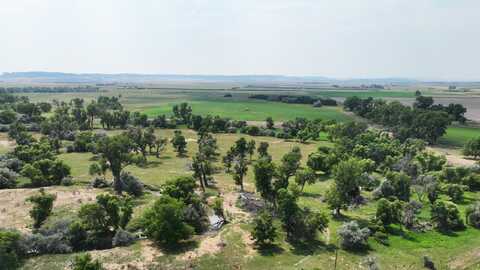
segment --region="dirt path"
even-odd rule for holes
[[[238,198],[239,194],[239,193],[235,191],[230,191],[232,192],[228,192],[223,195],[224,201],[223,205],[224,209],[227,213],[227,217],[231,219],[233,219],[229,221],[234,223],[237,222],[244,222],[251,218],[251,214],[247,212],[236,206],[236,202]]]

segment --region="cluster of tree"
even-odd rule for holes
[[[127,197],[118,197],[107,194],[98,195],[95,202],[82,205],[77,215],[73,220],[62,219],[47,225],[46,221],[52,212],[55,195],[46,193],[42,188],[39,193],[32,196],[26,200],[33,204],[30,214],[33,220],[33,233],[22,234],[12,230],[0,230],[0,257],[2,264],[2,269],[16,269],[24,258],[46,254],[62,254],[87,250],[111,248],[112,247],[129,245],[138,238],[131,233],[125,230],[130,220],[133,212],[133,205],[131,199]],[[74,267],[90,265],[90,267],[99,266],[99,262],[93,262],[88,258],[74,260]],[[100,268],[87,268],[91,269],[102,269]]]
[[[316,107],[327,106],[337,106],[337,102],[333,99],[329,98],[321,98],[308,96],[290,95],[276,95],[258,94],[249,96],[249,98],[254,99],[266,100],[270,101],[287,103],[300,104],[312,104]]]
[[[24,124],[28,124],[28,128],[32,131],[37,131],[40,129],[39,124],[46,119],[42,115],[42,113],[46,113],[51,111],[52,107],[51,103],[43,102],[35,103],[31,103],[28,98],[23,96],[21,97],[5,93],[0,93],[0,123],[2,131],[8,131],[10,125],[18,121],[19,122]]]
[[[272,211],[266,211],[257,216],[253,222],[253,227],[252,236],[257,244],[261,247],[273,243],[277,233],[273,223],[273,217],[271,213],[277,213],[278,216],[287,235],[287,240],[297,242],[311,241],[315,238],[318,231],[322,231],[328,226],[328,218],[323,213],[315,212],[308,208],[303,208],[298,205],[298,198],[306,183],[312,184],[319,179],[311,168],[301,168],[300,163],[302,156],[298,147],[294,147],[291,151],[285,154],[278,165],[273,163],[271,157],[268,153],[268,144],[263,141],[257,149],[258,155],[258,159],[253,165],[255,184],[256,189],[265,202],[267,209],[272,209]],[[290,183],[290,179],[295,176],[295,183]]]
[[[197,186],[195,180],[191,177],[181,177],[166,183],[161,189],[161,195],[150,208],[145,211],[139,223],[141,227],[147,236],[162,246],[169,248],[175,248],[183,240],[188,240],[193,234],[205,232],[209,225],[209,220],[207,214],[207,207],[205,203],[195,191]]]
[[[28,134],[30,136],[28,142],[17,140],[17,145],[14,150],[5,157],[5,166],[8,170],[3,170],[5,179],[1,182],[10,183],[6,185],[0,185],[6,188],[14,188],[16,183],[14,180],[13,173],[18,173],[31,180],[31,186],[40,187],[63,184],[64,185],[71,185],[70,171],[70,167],[62,161],[56,158],[56,142],[43,137],[38,141],[34,139]]]
[[[453,121],[458,121],[463,122],[466,120],[464,116],[466,109],[460,104],[451,104],[447,107],[438,104],[434,106],[432,97],[418,96],[416,101],[412,107],[404,105],[397,101],[387,102],[383,100],[370,98],[362,99],[355,96],[345,99],[344,106],[346,110],[351,111],[360,116],[369,119],[390,129],[396,137],[403,141],[409,138],[415,138],[422,139],[430,143],[435,143],[437,139],[444,135],[447,127]]]

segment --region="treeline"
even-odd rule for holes
[[[295,104],[311,104],[316,107],[327,106],[337,106],[337,102],[333,99],[329,98],[320,98],[308,96],[283,95],[274,95],[258,94],[249,96],[249,98],[254,99],[266,100],[268,101],[288,103]]]
[[[368,98],[362,99],[356,96],[347,98],[344,102],[344,106],[345,110],[353,112],[360,116],[368,119],[387,128],[393,133],[395,137],[403,141],[409,138],[415,138],[422,139],[430,143],[435,143],[440,137],[444,135],[448,126],[454,121],[463,123],[467,120],[464,115],[467,109],[460,104],[449,104],[447,107],[440,104],[434,104],[433,97],[426,97],[419,95],[412,106],[407,106],[397,101],[393,101],[389,102],[379,99]]]
[[[88,86],[79,86],[75,87],[71,86],[58,86],[52,87],[40,86],[10,87],[0,87],[0,93],[73,93],[77,92],[82,93],[98,92],[100,88],[93,86],[86,85]]]

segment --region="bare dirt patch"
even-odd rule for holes
[[[227,213],[227,217],[232,218],[234,219],[232,220],[244,220],[250,218],[250,214],[240,208],[236,206],[237,198],[238,200],[239,193],[237,192],[232,191],[232,192],[225,193],[223,196],[224,200],[223,204],[224,208]]]
[[[177,259],[188,261],[198,258],[204,255],[209,255],[219,253],[224,246],[223,233],[219,233],[215,235],[206,236],[202,239],[199,245],[196,249],[189,251],[177,257]]]
[[[40,190],[38,189],[6,189],[4,190],[0,190],[0,223],[2,227],[7,228],[17,229],[23,232],[28,232],[32,229],[27,227],[32,221],[29,215],[29,210],[32,208],[30,203],[25,202],[26,199]],[[44,189],[48,193],[55,194],[57,198],[54,203],[54,209],[60,207],[65,207],[71,210],[76,210],[84,203],[93,202],[99,191],[97,190],[81,187],[48,187]]]
[[[448,264],[450,270],[451,269],[458,269],[458,270],[462,269],[466,269],[475,265],[479,263],[480,261],[480,249],[476,249],[456,257]]]
[[[445,155],[447,161],[450,165],[459,166],[470,166],[474,165],[476,161],[471,159],[466,159],[458,150],[442,148],[434,147],[430,147],[432,148],[428,148],[428,150],[432,150],[438,154]]]
[[[122,247],[112,248],[113,249],[91,251],[90,253],[94,259],[97,259],[103,263],[104,268],[108,270],[133,269],[143,270],[155,268],[156,262],[156,258],[164,255],[155,245],[154,243],[149,240],[140,240],[140,249],[134,249]]]

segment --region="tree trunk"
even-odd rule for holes
[[[123,185],[122,181],[120,177],[120,172],[115,172],[115,174],[112,170],[113,178],[114,176],[113,183],[113,187],[115,191],[119,194],[122,194]]]

